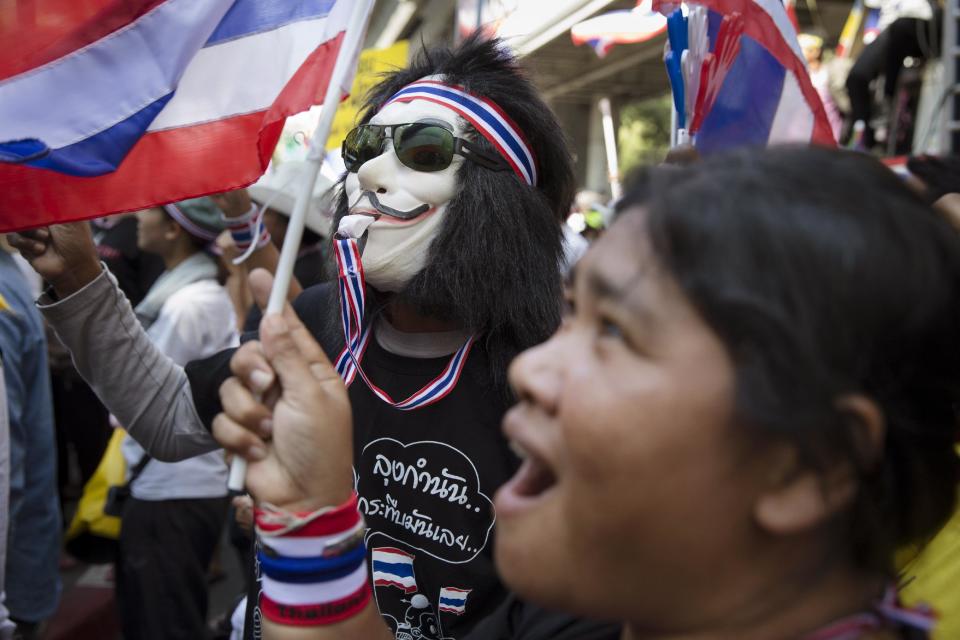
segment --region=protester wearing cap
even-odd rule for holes
[[[258,181],[247,189],[253,205],[258,211],[262,210],[262,226],[274,246],[279,250],[284,242],[289,221],[293,213],[295,202],[306,176],[307,162],[289,161],[272,166]],[[329,243],[324,240],[329,237],[332,223],[333,201],[332,182],[321,174],[317,180],[306,214],[305,226],[293,272],[295,278],[304,289],[325,280]],[[254,305],[247,316],[245,326],[247,330],[256,330],[260,317],[259,309]]]
[[[123,441],[123,452],[129,470],[142,469],[130,484],[131,496],[124,507],[116,585],[124,638],[205,638],[207,604],[206,573],[225,513],[227,468],[220,450],[173,463],[150,459],[130,436]],[[138,212],[138,247],[143,251],[161,256],[166,269],[135,309],[136,315],[154,344],[175,362],[184,363],[237,343],[232,307],[226,293],[217,280],[217,263],[206,251],[223,228],[219,210],[209,198],[198,198]]]

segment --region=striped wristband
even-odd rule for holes
[[[240,251],[246,251],[256,239],[256,249],[262,248],[271,241],[271,236],[262,223],[263,212],[259,211],[255,203],[250,208],[244,215],[234,218],[222,218],[227,225],[236,246]]]
[[[346,503],[334,508],[327,508],[308,513],[291,513],[266,505],[255,510],[255,522],[260,544],[258,558],[262,573],[261,612],[270,620],[284,625],[305,626],[329,625],[348,619],[364,609],[371,597],[363,535],[366,529],[357,507],[357,497],[355,493]]]

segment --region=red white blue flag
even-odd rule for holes
[[[457,615],[463,615],[466,610],[466,606],[467,598],[471,590],[451,587],[442,587],[440,591],[439,604],[439,612],[451,613]]]
[[[711,59],[705,66],[680,64],[679,57],[691,63],[697,48],[693,38],[683,40],[693,53],[673,52],[675,72],[670,78],[676,95],[676,84],[686,85],[689,101],[681,97],[677,103],[686,105],[697,149],[705,154],[740,146],[760,146],[790,142],[834,146],[835,141],[827,114],[812,82],[787,9],[780,0],[697,0],[692,3],[691,16],[701,8],[706,10],[705,23],[701,29],[694,29],[702,40],[700,59]],[[673,11],[676,3],[669,0],[655,0],[655,7],[663,11]],[[679,16],[671,16],[670,21],[678,22]]]
[[[352,5],[348,0],[48,0],[19,0],[0,28],[0,98],[0,231],[77,220],[146,207],[244,186],[256,180],[266,168],[287,116],[322,102],[338,54],[356,58],[357,52],[340,51]],[[343,91],[348,92],[354,74],[348,73]]]
[[[649,0],[642,0],[633,10],[622,10],[605,13],[576,24],[571,29],[571,37],[574,45],[589,44],[600,58],[605,57],[615,44],[635,44],[650,40],[666,31],[666,19],[659,12],[653,11]]]
[[[389,586],[399,588],[408,594],[417,592],[417,586],[413,569],[414,555],[392,547],[379,547],[372,549],[371,555],[372,563],[372,575],[375,587],[384,587]]]

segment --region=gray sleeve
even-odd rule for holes
[[[153,457],[162,461],[177,461],[214,450],[220,447],[202,424],[193,403],[188,379],[183,369],[157,349],[145,332],[112,275],[105,268],[99,277],[69,297],[56,301],[48,294],[42,295],[36,305],[68,350],[79,373],[128,433]]]

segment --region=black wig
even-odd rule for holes
[[[490,170],[465,161],[458,170],[459,192],[450,203],[443,223],[430,248],[425,268],[397,295],[422,313],[457,322],[483,338],[495,380],[502,383],[508,361],[520,351],[546,339],[559,323],[562,297],[560,267],[563,255],[561,223],[568,215],[574,192],[572,160],[560,125],[514,57],[500,41],[473,36],[454,49],[442,48],[424,49],[406,69],[387,74],[368,96],[361,122],[367,122],[390,97],[407,84],[426,76],[441,75],[446,82],[462,86],[469,92],[496,102],[517,125],[536,156],[539,181],[534,188],[521,181],[513,172]],[[496,153],[490,143],[465,122],[466,136],[490,153]],[[346,197],[341,188],[334,225],[347,213]]]

